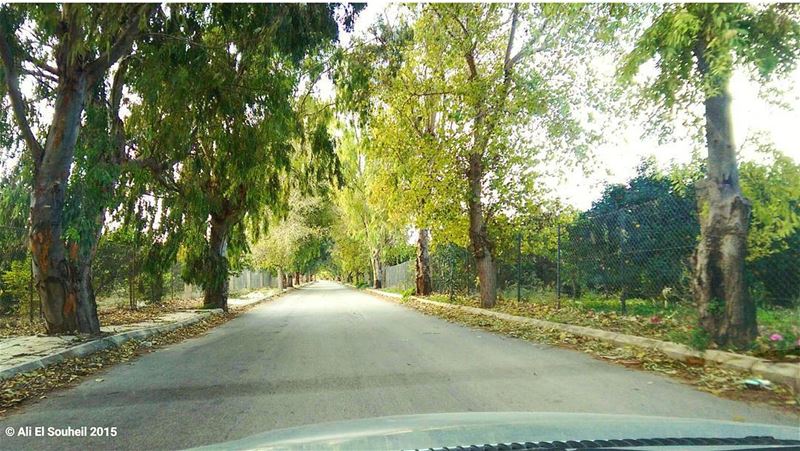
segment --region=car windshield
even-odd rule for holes
[[[0,6],[0,450],[87,449],[377,449],[651,447],[729,449],[800,445],[800,151],[800,5],[792,3],[90,3],[13,3]]]

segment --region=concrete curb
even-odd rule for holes
[[[657,350],[676,360],[685,361],[692,359],[698,359],[719,364],[723,368],[748,371],[769,380],[786,384],[793,388],[796,392],[800,391],[800,364],[784,363],[774,363],[760,358],[718,350],[707,350],[702,352],[681,344],[625,334],[525,317],[472,307],[439,302],[411,296],[410,298],[421,303],[460,310],[467,312],[531,325],[544,328],[568,332],[575,335],[597,339],[620,346],[633,346],[648,349]],[[379,296],[400,299],[404,298],[400,294],[367,288],[366,291]]]
[[[86,356],[107,349],[120,346],[124,343],[133,339],[142,339],[155,335],[168,332],[194,324],[211,315],[222,313],[222,309],[211,309],[200,312],[196,310],[197,316],[180,321],[165,324],[121,333],[101,338],[78,345],[41,358],[12,367],[0,371],[0,380],[5,380],[17,374],[36,370],[72,358]]]
[[[36,370],[71,358],[82,357],[114,347],[118,347],[124,343],[133,339],[142,339],[168,332],[196,323],[210,315],[223,313],[222,309],[196,309],[191,311],[199,315],[184,320],[151,327],[124,332],[108,336],[80,344],[41,358],[5,369],[0,371],[0,381],[10,378],[17,374]],[[261,304],[267,301],[314,282],[307,282],[296,286],[285,288],[280,292],[269,295],[243,307],[248,309]]]

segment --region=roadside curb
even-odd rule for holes
[[[86,356],[109,348],[118,347],[128,341],[135,339],[141,339],[168,332],[197,323],[210,315],[222,313],[222,309],[210,309],[202,311],[195,311],[197,316],[183,320],[147,328],[129,331],[101,338],[78,345],[35,360],[11,367],[0,371],[0,380],[5,380],[17,374],[40,369],[67,359]]]
[[[266,295],[250,303],[241,305],[237,305],[233,306],[229,305],[229,311],[244,311],[248,310],[252,307],[259,305],[265,302],[275,298],[283,295],[295,289],[301,287],[306,284],[302,284],[297,286],[289,287],[284,288],[277,292]]]
[[[89,341],[28,362],[23,363],[0,371],[0,381],[8,379],[18,374],[37,370],[71,358],[84,357],[91,354],[119,346],[133,339],[142,339],[169,332],[197,323],[211,315],[224,313],[222,309],[195,309],[190,311],[196,314],[196,316],[179,321],[164,324],[120,333]],[[268,295],[250,304],[242,306],[244,311],[311,283],[307,282],[296,286],[284,288],[282,291]]]
[[[632,346],[660,351],[671,358],[682,361],[698,359],[719,364],[723,368],[748,371],[773,381],[787,384],[796,392],[800,391],[800,364],[784,363],[774,363],[760,358],[723,351],[715,350],[698,351],[681,344],[625,334],[525,317],[471,307],[439,302],[412,296],[413,300],[426,304],[465,311],[470,313],[493,317],[504,320],[528,324],[544,328],[563,331],[576,335],[595,339],[621,346]],[[365,290],[375,295],[397,299],[403,299],[402,295],[385,291],[366,288]]]

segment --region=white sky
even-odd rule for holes
[[[643,129],[642,124],[630,120],[621,133],[616,132],[611,136],[605,138],[607,142],[594,150],[595,163],[591,172],[586,174],[576,170],[571,172],[569,178],[552,178],[549,183],[560,199],[578,208],[585,209],[590,207],[592,201],[598,199],[607,184],[623,183],[635,175],[636,168],[644,158],[653,157],[660,168],[664,169],[675,163],[685,163],[691,161],[692,149],[697,149],[697,144],[691,140],[689,130],[680,126],[676,127],[675,142],[659,145],[655,137],[642,137]],[[733,99],[732,107],[734,134],[742,159],[749,160],[759,158],[753,147],[743,144],[755,134],[764,133],[773,141],[776,148],[800,163],[800,144],[797,137],[800,127],[800,68],[779,86],[787,89],[781,100],[791,108],[787,109],[771,104],[759,97],[759,86],[749,80],[745,74],[735,72],[730,86]],[[353,35],[360,35],[384,13],[391,19],[396,15],[396,4],[370,3],[357,18]],[[347,46],[352,38],[350,34],[341,34],[340,45]],[[608,73],[614,73],[613,62],[608,62]],[[333,88],[325,85],[322,91]],[[615,118],[604,118],[613,122]]]

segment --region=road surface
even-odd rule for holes
[[[629,369],[594,359],[580,352],[545,346],[459,326],[330,282],[317,282],[252,310],[206,334],[144,356],[127,365],[120,365],[72,389],[51,394],[48,398],[0,420],[0,449],[178,449],[232,440],[273,429],[331,421],[406,414],[477,411],[550,411],[615,413],[704,418],[797,425],[799,418],[763,407],[721,399],[658,375]],[[2,435],[5,428],[22,426],[67,427],[91,426],[117,427],[115,438],[9,438]]]

